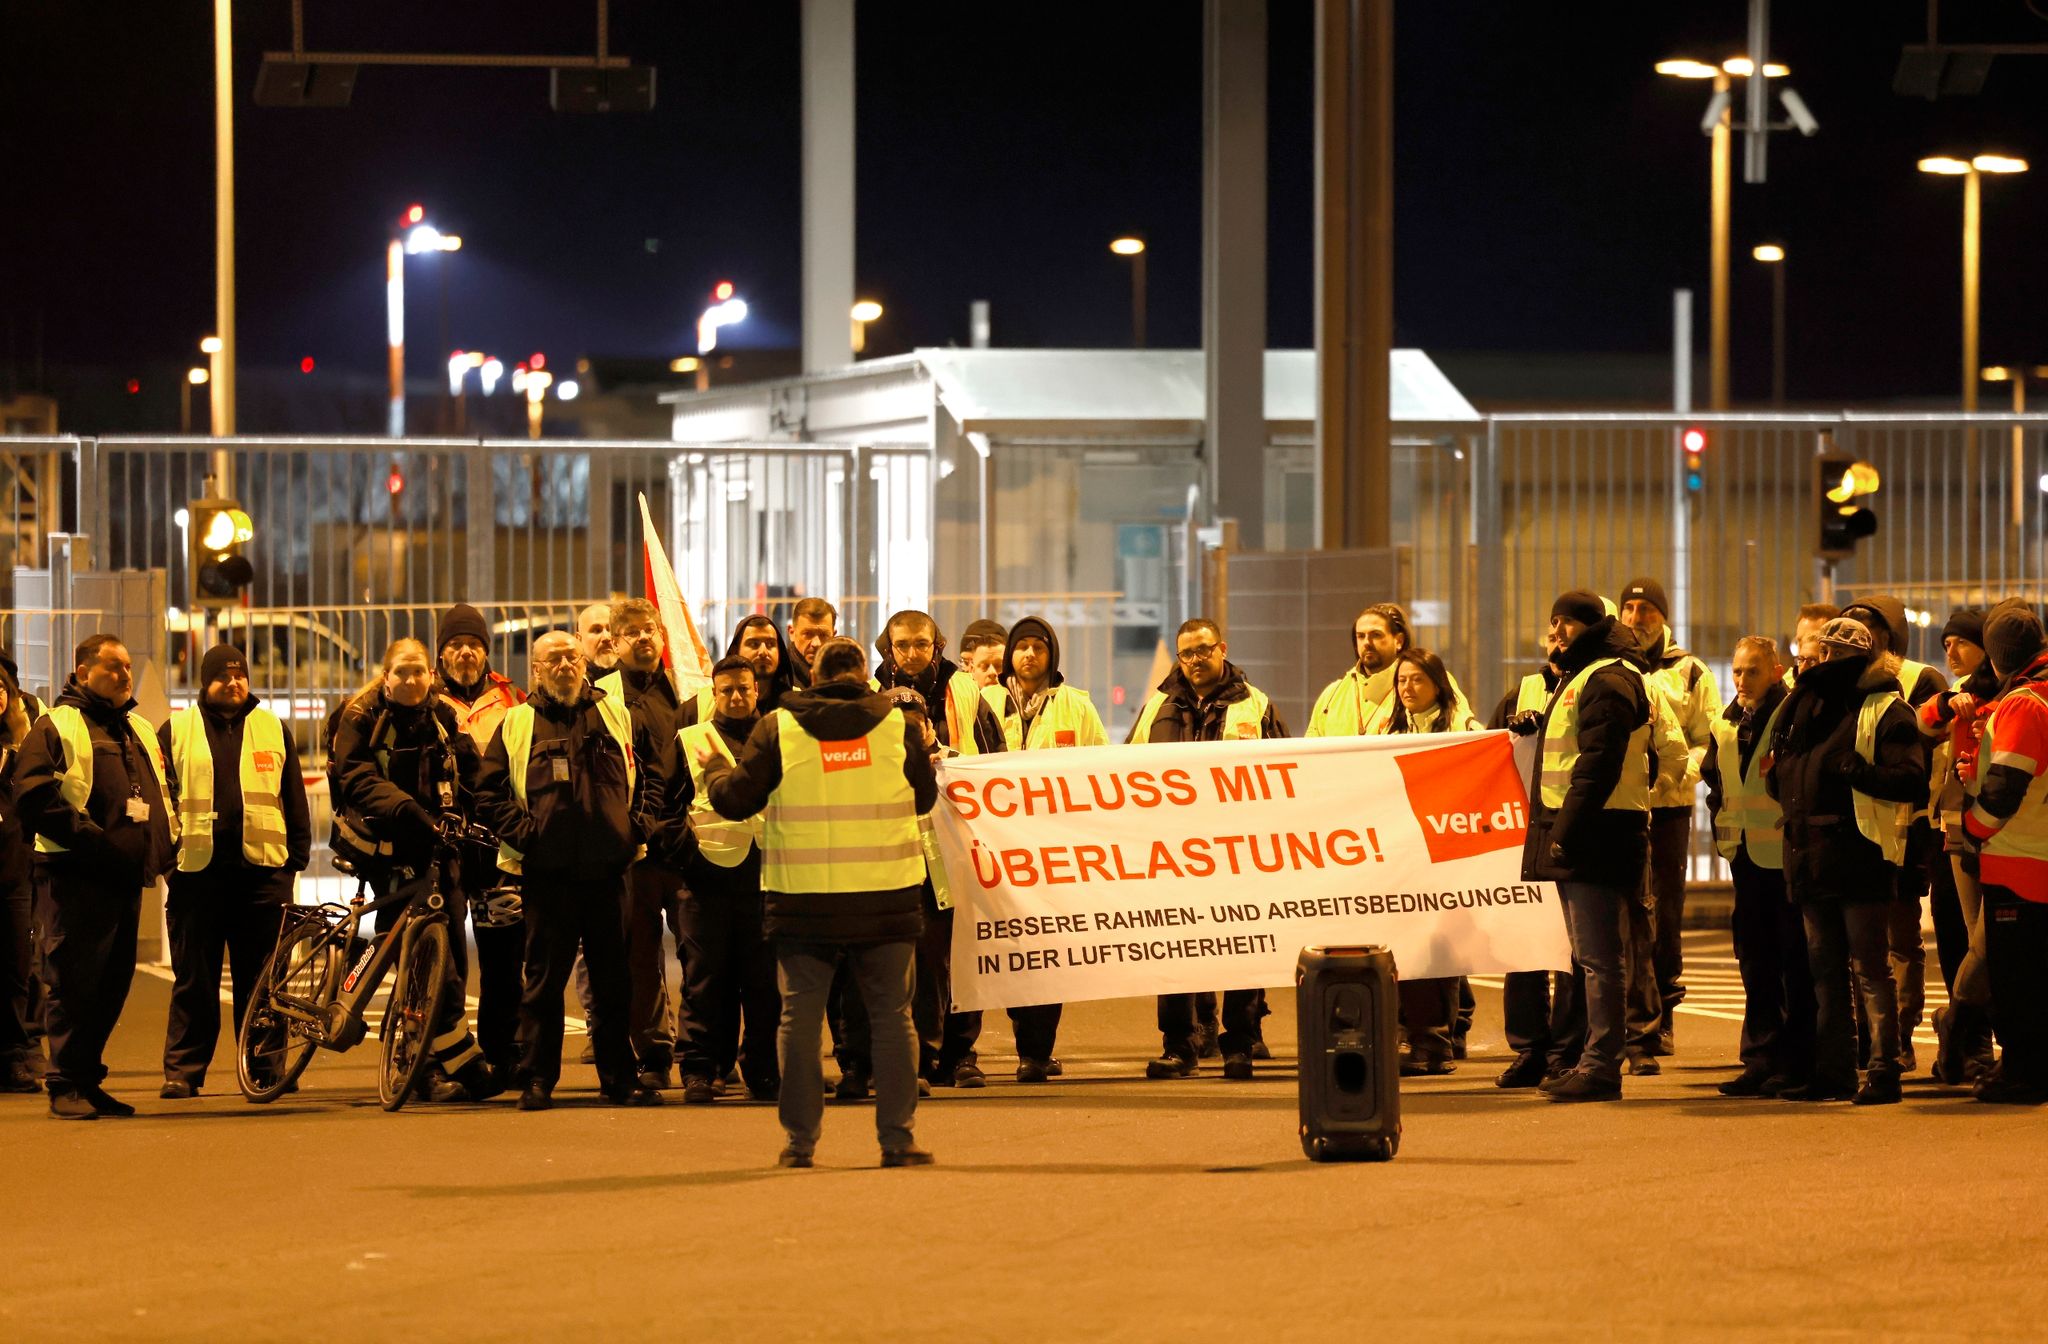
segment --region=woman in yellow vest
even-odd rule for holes
[[[160,731],[159,742],[170,764],[180,828],[178,862],[168,881],[167,922],[174,979],[164,1050],[164,1100],[197,1096],[213,1056],[220,1023],[219,988],[224,952],[233,984],[233,1023],[238,1038],[250,991],[277,941],[281,907],[292,900],[295,879],[310,857],[311,826],[303,775],[290,729],[250,693],[246,660],[240,650],[226,643],[209,650],[200,663],[200,703],[176,711]]]
[[[1440,656],[1423,648],[1407,648],[1397,655],[1392,668],[1395,701],[1377,732],[1392,735],[1484,731],[1454,687]],[[1399,1066],[1402,1076],[1442,1075],[1455,1071],[1453,1032],[1459,1006],[1459,977],[1412,979],[1403,977],[1399,984],[1406,1057]]]
[[[1888,956],[1886,930],[1901,867],[1907,860],[1906,835],[1911,813],[1924,805],[1928,780],[1927,753],[1912,712],[1900,694],[1896,656],[1873,657],[1871,631],[1858,621],[1839,616],[1825,624],[1819,637],[1825,660],[1805,670],[1777,717],[1767,781],[1784,813],[1784,869],[1788,893],[1801,909],[1817,1002],[1815,1063],[1809,1084],[1779,1093],[1784,1100],[1853,1100],[1864,1105],[1899,1101],[1899,1008]],[[1857,1087],[1856,1027],[1848,998],[1852,970],[1870,1030],[1870,1063],[1861,1089]]]

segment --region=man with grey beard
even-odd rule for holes
[[[509,711],[489,745],[478,782],[479,814],[500,838],[499,868],[520,878],[528,933],[518,1036],[521,1110],[547,1110],[560,1073],[564,993],[580,941],[590,974],[593,1004],[589,1023],[601,1091],[616,1105],[659,1105],[660,1093],[638,1084],[629,1029],[630,980],[624,942],[625,875],[653,828],[661,803],[660,746],[633,719],[621,696],[609,696],[588,682],[585,662],[574,635],[551,631],[533,645],[531,697]]]

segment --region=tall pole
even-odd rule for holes
[[[1974,165],[1965,176],[1963,228],[1963,309],[1962,406],[1966,414],[1978,410],[1980,269],[1981,175]]]
[[[1773,287],[1773,328],[1772,405],[1782,409],[1786,400],[1786,269],[1789,260],[1782,259],[1772,265]]]
[[[405,435],[403,243],[394,238],[387,246],[387,332],[389,387],[389,399],[387,432],[390,437],[401,438]]]
[[[1145,349],[1147,341],[1146,323],[1147,293],[1146,273],[1147,253],[1142,250],[1132,256],[1132,329],[1133,349]]]
[[[1730,240],[1732,132],[1730,110],[1724,109],[1711,135],[1710,372],[1709,409],[1722,412],[1728,408],[1729,384],[1729,330]],[[1717,95],[1730,91],[1730,77],[1724,73],[1716,76],[1713,84]]]
[[[214,0],[214,55],[216,134],[216,308],[215,331],[222,344],[210,371],[211,428],[214,436],[232,436],[236,431],[235,218],[233,104],[232,0]],[[223,497],[233,497],[232,456],[224,450],[212,454],[216,488]]]

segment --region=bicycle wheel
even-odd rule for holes
[[[273,1004],[272,995],[280,994],[301,1002],[324,1003],[340,961],[340,946],[329,937],[329,929],[320,922],[306,922],[284,934],[259,977],[237,1039],[237,1078],[244,1096],[253,1103],[268,1103],[281,1095],[301,1076],[316,1048],[313,1041]]]
[[[409,936],[409,945],[400,957],[386,1013],[383,1065],[380,1075],[380,1095],[384,1109],[392,1112],[401,1108],[425,1070],[429,1058],[439,1003],[444,989],[450,955],[448,926],[437,919],[420,922]]]

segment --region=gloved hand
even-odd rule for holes
[[[1861,757],[1852,752],[1835,756],[1827,762],[1825,769],[1830,777],[1845,781],[1853,785],[1860,779],[1865,768],[1865,763]]]
[[[400,833],[407,841],[420,845],[432,844],[438,836],[439,820],[416,800],[408,800],[399,811],[396,820]]]
[[[1506,728],[1517,737],[1531,736],[1540,730],[1542,722],[1542,714],[1535,710],[1525,710],[1512,715],[1506,722]]]
[[[1571,866],[1567,854],[1561,845],[1553,841],[1547,846],[1546,861],[1548,865],[1554,868],[1567,868]]]

